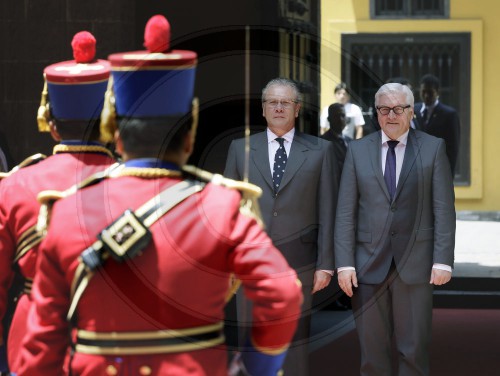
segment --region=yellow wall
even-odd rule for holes
[[[471,185],[467,187],[456,187],[456,209],[461,210],[499,211],[500,206],[500,71],[498,67],[500,63],[500,23],[498,19],[500,12],[500,0],[481,0],[479,7],[477,1],[463,0],[450,0],[450,18],[443,20],[371,20],[369,12],[369,0],[321,0],[321,33],[322,39],[321,62],[321,107],[326,106],[333,101],[333,88],[341,79],[341,33],[424,32],[471,32]]]

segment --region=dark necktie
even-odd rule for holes
[[[427,125],[428,121],[428,112],[427,108],[424,108],[422,115],[423,123],[423,128],[425,129]]]
[[[399,141],[394,141],[392,140],[387,142],[389,148],[387,152],[386,158],[386,162],[384,176],[385,181],[390,195],[391,202],[393,198],[396,191],[396,163],[395,148]]]
[[[277,150],[275,156],[273,168],[273,181],[274,191],[277,192],[279,188],[285,169],[287,160],[287,156],[286,151],[284,145],[284,138],[276,138],[275,140],[281,145]]]

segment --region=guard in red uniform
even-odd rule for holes
[[[48,189],[63,190],[72,186],[91,175],[106,168],[114,163],[114,157],[108,148],[98,142],[101,109],[110,74],[110,63],[104,60],[95,60],[95,40],[91,33],[81,32],[76,34],[72,42],[75,60],[67,61],[47,66],[44,71],[45,84],[39,116],[39,131],[50,131],[54,139],[61,142],[54,147],[54,155],[28,167],[21,167],[38,158],[31,159],[4,176],[0,185],[0,317],[4,320],[0,330],[1,347],[4,355],[7,344],[9,365],[12,370],[19,367],[20,342],[26,334],[26,318],[31,300],[30,292],[40,243],[44,234],[37,230],[37,220],[40,206],[37,200],[38,193]],[[7,371],[7,363],[4,356],[0,361],[1,371]]]
[[[100,175],[86,182],[85,187],[68,196],[63,192],[44,192],[39,198],[46,203],[65,195],[53,204],[47,236],[43,242],[32,293],[34,302],[29,318],[29,332],[24,341],[22,351],[23,365],[15,371],[20,375],[156,375],[220,376],[228,374],[228,361],[223,332],[224,306],[233,289],[234,276],[240,281],[248,298],[253,301],[253,325],[247,351],[241,354],[240,366],[250,376],[277,376],[296,327],[302,298],[296,274],[262,229],[255,208],[260,189],[250,184],[230,180],[185,165],[193,149],[197,114],[196,102],[193,98],[196,55],[193,51],[169,50],[169,23],[163,16],[156,15],[146,24],[145,45],[149,50],[114,54],[109,57],[112,67],[118,128],[117,148],[125,162],[103,179]],[[70,348],[74,349],[68,371],[64,370],[65,355]]]

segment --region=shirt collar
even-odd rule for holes
[[[427,107],[424,102],[424,105],[421,107],[420,112],[422,115],[424,111],[426,108],[427,110],[432,112],[437,105],[438,105],[439,101],[439,99],[436,99],[436,100],[432,105],[428,106]]]
[[[408,134],[409,134],[409,130],[408,129],[405,133],[400,136],[397,140],[398,140],[400,144],[405,145],[407,144]],[[387,141],[391,140],[382,130],[381,132],[381,138],[382,144],[386,144],[387,142]]]
[[[292,128],[291,130],[281,137],[284,138],[287,142],[291,143],[293,140],[295,132],[295,128]],[[270,143],[275,140],[278,136],[268,128],[267,129],[267,133],[268,143]]]

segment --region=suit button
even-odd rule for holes
[[[141,366],[139,370],[139,374],[142,376],[147,376],[152,374],[152,370],[151,367],[144,365],[145,366]]]
[[[106,375],[113,376],[118,374],[118,372],[117,368],[113,365],[108,365],[106,368]]]
[[[273,216],[276,217],[278,216],[278,213],[277,212],[273,212]]]
[[[393,206],[392,208],[391,206],[391,211],[394,212],[397,210],[397,207]]]
[[[391,231],[391,236],[395,236],[397,234],[393,231]]]

